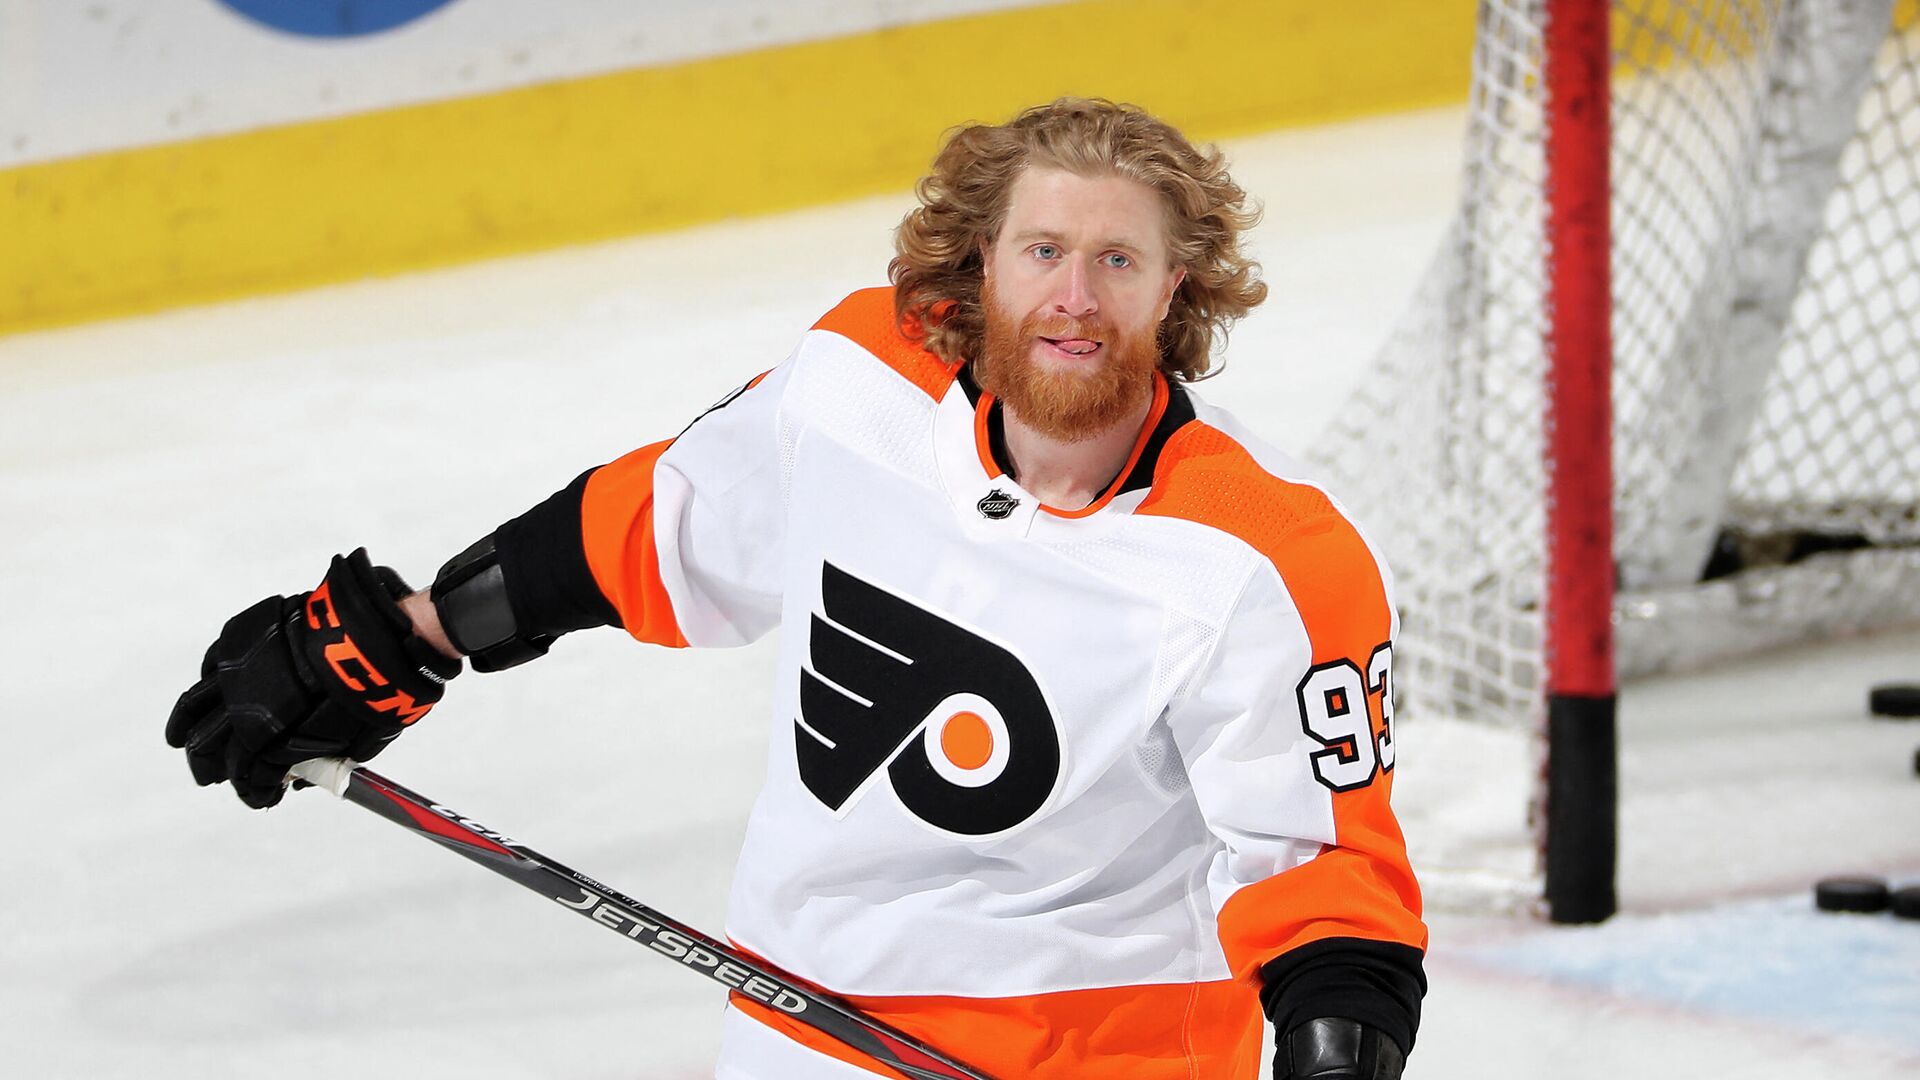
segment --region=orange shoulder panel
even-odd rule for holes
[[[673,441],[667,440],[635,450],[591,473],[582,497],[582,535],[589,568],[601,590],[615,608],[628,632],[639,641],[684,648],[688,643],[679,628],[661,576],[653,520],[653,479],[656,462]]]
[[[1309,639],[1314,665],[1346,659],[1365,670],[1375,649],[1389,641],[1392,617],[1380,568],[1361,535],[1319,489],[1268,474],[1234,438],[1204,423],[1191,423],[1174,435],[1163,450],[1152,491],[1136,512],[1190,520],[1231,533],[1271,561],[1297,609]],[[1236,891],[1218,915],[1220,937],[1235,976],[1252,979],[1266,962],[1301,945],[1335,936],[1403,943],[1424,950],[1428,936],[1420,917],[1421,898],[1390,803],[1392,771],[1383,769],[1367,786],[1331,793],[1337,843],[1307,863]],[[1385,724],[1380,693],[1369,693],[1368,708],[1376,735]]]
[[[856,291],[818,321],[812,329],[833,332],[852,340],[937,401],[945,394],[960,366],[942,361],[938,356],[904,337],[899,328],[893,304],[894,290],[890,287],[876,287]]]

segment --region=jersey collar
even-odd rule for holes
[[[1034,504],[1032,509],[1062,519],[1086,518],[1107,507],[1118,495],[1150,488],[1161,451],[1171,435],[1196,417],[1188,391],[1155,371],[1151,406],[1126,462],[1098,498],[1084,508],[1068,510],[1043,505],[1021,489],[1018,496]],[[974,482],[963,486],[968,493],[983,480],[1018,489],[1003,464],[1010,459],[1005,442],[1003,408],[993,395],[982,390],[973,377],[970,365],[963,365],[956,374],[955,384],[965,404],[971,415],[971,463]],[[944,408],[956,408],[961,402],[943,403]],[[942,457],[958,449],[946,445]]]

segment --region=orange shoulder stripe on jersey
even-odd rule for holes
[[[1389,641],[1392,617],[1380,568],[1362,536],[1319,489],[1270,475],[1234,438],[1204,423],[1189,423],[1164,447],[1151,493],[1136,512],[1181,518],[1227,531],[1270,559],[1297,608],[1308,637],[1314,665],[1348,659],[1365,671],[1375,648]],[[1403,943],[1424,950],[1426,943],[1419,890],[1407,858],[1404,839],[1390,808],[1392,773],[1386,769],[1366,786],[1331,794],[1337,844],[1305,864],[1238,890],[1218,915],[1219,934],[1235,976],[1252,979],[1264,963],[1303,944],[1336,936]],[[1383,724],[1380,694],[1370,693],[1367,706],[1376,735]]]
[[[896,317],[891,286],[857,290],[820,319],[812,329],[833,332],[852,340],[937,401],[944,396],[960,365],[950,364],[902,335]]]
[[[582,535],[588,565],[600,589],[614,607],[628,632],[638,640],[675,647],[689,644],[679,628],[660,573],[653,518],[654,466],[673,440],[667,440],[635,450],[591,473],[582,498]]]
[[[1002,998],[934,996],[852,996],[844,999],[869,1015],[992,1076],[1034,1080],[1253,1080],[1261,1074],[1262,1017],[1256,996],[1245,984],[1222,980],[1198,983],[1111,987]],[[733,994],[733,1005],[816,1051],[885,1077],[901,1074],[756,1001]]]

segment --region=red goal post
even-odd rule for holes
[[[1545,798],[1544,897],[1552,919],[1565,922],[1597,922],[1615,913],[1617,759],[1612,620],[1614,593],[1613,558],[1610,111],[1611,54],[1608,0],[1547,0],[1544,31],[1546,231],[1549,238],[1546,449],[1547,455],[1546,539],[1547,615],[1545,640],[1548,771]]]

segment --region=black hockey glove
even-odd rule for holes
[[[166,724],[168,744],[186,750],[192,775],[201,786],[228,781],[247,806],[264,809],[280,801],[289,767],[313,757],[341,756],[366,761],[441,699],[444,685],[462,668],[416,635],[397,601],[410,591],[393,569],[372,566],[363,548],[346,557],[336,556],[319,588],[297,597],[270,596],[230,619],[204,657],[200,680],[179,698]]]
[[[1378,1030],[1353,1019],[1319,1018],[1300,1023],[1278,1040],[1274,1063],[1274,1080],[1399,1080],[1404,1066],[1404,1054],[1392,1038]]]

